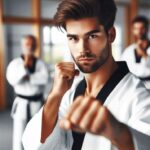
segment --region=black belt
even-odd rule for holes
[[[146,77],[139,77],[140,80],[145,81],[149,81],[150,80],[150,76]]]
[[[43,94],[34,95],[32,96],[28,96],[17,94],[16,94],[18,97],[29,100],[30,101],[34,101],[35,102],[39,101],[43,101]]]
[[[17,94],[16,94],[18,97],[28,100],[29,103],[27,105],[27,120],[26,118],[27,124],[31,118],[31,111],[30,108],[31,110],[30,106],[30,102],[41,102],[41,106],[42,106],[44,102],[43,99],[43,94],[34,95],[32,96],[28,96]]]

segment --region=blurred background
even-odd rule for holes
[[[42,59],[47,65],[49,73],[52,77],[53,73],[54,64],[59,61],[64,60],[69,60],[70,58],[66,41],[65,33],[58,31],[58,29],[53,26],[53,16],[56,10],[59,0],[0,0],[0,150],[12,150],[12,120],[10,116],[10,112],[15,95],[13,89],[6,80],[6,69],[10,61],[16,57],[20,56],[21,52],[21,47],[20,40],[24,34],[32,34],[36,36],[38,42],[38,46],[36,50],[36,55]],[[113,45],[113,54],[116,60],[118,60],[123,51],[128,45],[132,43],[133,39],[131,32],[131,21],[135,16],[139,15],[144,15],[150,19],[150,0],[116,0],[116,2],[118,9],[115,25],[117,32],[117,37]],[[48,83],[52,85],[52,82]]]

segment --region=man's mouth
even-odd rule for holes
[[[92,57],[82,57],[84,58],[79,58],[78,61],[82,62],[86,62],[93,61],[95,59]]]

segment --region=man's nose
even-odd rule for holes
[[[78,49],[80,53],[89,52],[88,43],[89,42],[84,39],[83,39],[81,40],[80,40],[78,45]]]

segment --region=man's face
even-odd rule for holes
[[[34,54],[34,50],[33,45],[34,44],[32,39],[28,37],[29,38],[24,38],[22,41],[22,46],[23,54],[26,55],[33,55]]]
[[[85,73],[90,73],[94,72],[104,64],[107,60],[109,56],[110,50],[110,46],[108,42],[108,38],[103,26],[99,24],[96,18],[83,18],[85,19],[75,20],[68,20],[66,23],[66,28],[68,40],[68,45],[71,52],[71,54],[75,62],[81,71]]]
[[[136,40],[140,40],[141,38],[141,40],[146,38],[147,36],[147,30],[142,22],[137,22],[133,24],[133,26],[132,31],[134,36]]]

